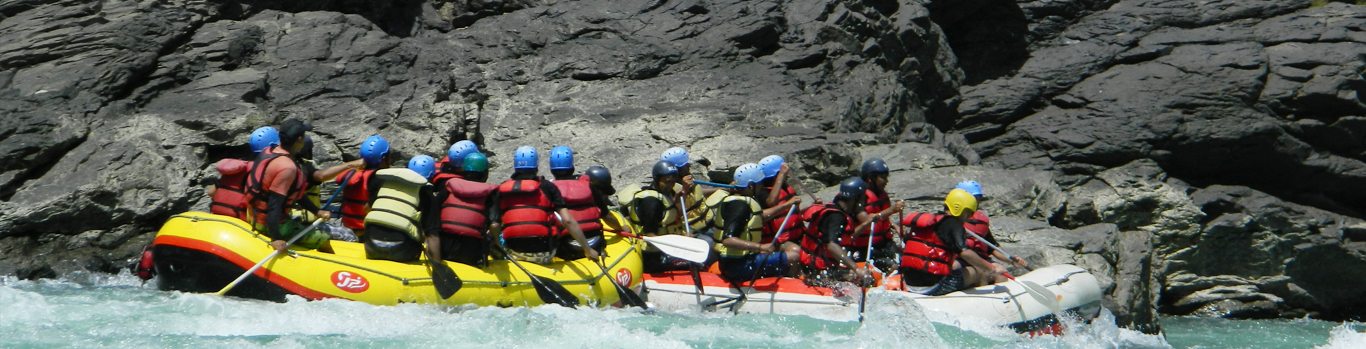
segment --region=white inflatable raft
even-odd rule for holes
[[[860,289],[853,287],[841,290],[806,285],[801,280],[790,278],[763,278],[739,288],[715,274],[703,272],[698,275],[702,285],[700,293],[691,273],[687,272],[645,274],[642,295],[660,311],[676,311],[694,309],[760,314],[801,315],[833,321],[858,321]],[[930,321],[954,326],[969,323],[1008,327],[1020,333],[1046,333],[1056,329],[1056,319],[1050,308],[1029,295],[1017,282],[979,287],[934,297],[908,293],[925,311]],[[1057,265],[1039,269],[1018,277],[1018,281],[1032,281],[1052,292],[1066,312],[1087,320],[1099,313],[1102,294],[1096,279],[1084,270],[1073,265]],[[903,292],[876,289],[868,292]]]

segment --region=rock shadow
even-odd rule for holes
[[[937,1],[927,5],[931,12],[931,17],[942,29],[965,75],[964,85],[975,85],[984,81],[1012,75],[1023,65],[1029,56],[1028,47],[1029,21],[1020,6],[1014,0],[970,0],[949,2]]]

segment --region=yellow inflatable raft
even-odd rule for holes
[[[341,298],[379,305],[411,303],[513,307],[544,305],[526,274],[505,260],[490,261],[488,266],[479,268],[452,262],[445,262],[463,282],[463,286],[449,299],[441,299],[435,290],[425,262],[400,263],[391,261],[366,259],[363,244],[332,241],[333,253],[302,249],[297,246],[266,264],[252,276],[231,290],[228,295],[284,302],[285,295],[294,294],[308,299]],[[189,212],[172,217],[157,234],[153,244],[152,255],[160,289],[200,293],[216,292],[273,252],[266,237],[255,232],[244,222],[236,218],[199,212]],[[617,291],[609,282],[615,281],[633,288],[642,281],[642,265],[637,240],[618,236],[609,232],[604,237],[607,242],[605,264],[609,275],[588,259],[565,261],[557,259],[549,265],[520,262],[533,274],[556,281],[579,297],[580,304],[606,306],[619,302]]]

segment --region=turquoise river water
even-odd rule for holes
[[[447,308],[419,305],[384,307],[342,300],[306,301],[295,298],[283,304],[208,295],[158,291],[130,275],[73,275],[61,280],[29,281],[0,276],[0,348],[101,347],[137,348],[156,347],[233,348],[354,348],[385,347],[408,348],[451,347],[506,348],[622,348],[645,349],[686,348],[1366,348],[1366,325],[1312,320],[1244,321],[1190,318],[1163,318],[1165,337],[1138,333],[1115,327],[1108,312],[1091,324],[1070,324],[1066,335],[1026,339],[1004,330],[965,331],[955,327],[930,324],[917,310],[870,312],[866,323],[830,322],[799,316],[731,316],[713,313],[646,313],[633,309],[570,309],[554,306],[515,309],[489,308]],[[880,306],[877,298],[869,298],[870,306]]]

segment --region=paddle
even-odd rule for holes
[[[873,260],[871,256],[875,228],[876,222],[871,221],[869,231],[868,248],[865,255],[865,268],[871,273],[870,267],[873,263]],[[861,294],[859,308],[859,321],[863,323],[866,301],[867,287],[865,284],[864,280],[860,280]]]
[[[577,297],[557,282],[550,279],[546,279],[531,273],[512,257],[510,253],[500,245],[494,245],[504,254],[505,258],[529,277],[540,299],[547,304],[557,304],[571,308],[575,308],[579,305],[579,301]]]
[[[640,238],[653,245],[666,255],[696,263],[705,263],[710,252],[710,248],[706,241],[700,239],[678,235],[648,236],[640,236],[629,233],[619,232],[618,235],[635,238]]]
[[[1003,275],[1018,284],[1025,289],[1027,293],[1037,301],[1049,308],[1052,312],[1060,314],[1062,310],[1055,294],[1048,290],[1044,287],[1032,281],[1020,281],[1008,273]],[[963,231],[994,250],[1002,252],[1007,258],[1012,260],[1016,259],[1012,255],[996,246],[970,230],[965,229]]]
[[[599,266],[603,273],[603,277],[609,278],[610,283],[616,288],[619,298],[624,305],[639,307],[643,309],[648,309],[648,307],[639,295],[619,284],[610,276],[607,268],[602,264],[600,260],[593,260],[595,264]],[[562,225],[566,224],[564,219],[559,212],[554,212],[555,217],[560,221]],[[586,250],[593,247],[585,244],[581,247]]]
[[[426,248],[421,249],[426,256],[426,261],[430,269],[432,280],[436,290],[442,299],[448,299],[462,287],[463,282],[448,265],[443,262],[437,262]]]
[[[808,194],[812,198],[813,202],[815,202],[819,200],[815,194],[805,187],[801,180],[799,179],[788,177],[790,178],[798,184],[798,187]]]
[[[648,309],[649,307],[637,293],[617,283],[615,279],[610,277],[608,270],[600,261],[594,260],[595,264],[599,266],[603,273],[603,277],[611,279],[610,282],[617,290],[619,297],[623,304],[638,307],[644,309]]]
[[[698,298],[700,304],[700,297],[704,292],[703,286],[701,283],[701,279],[698,264],[706,262],[705,261],[701,262],[689,263],[689,268],[692,279],[694,282],[696,291],[695,294]],[[686,218],[686,214],[688,210],[685,198],[683,195],[679,195],[679,202],[684,214],[684,224],[688,236],[692,236],[691,223]]]
[[[695,180],[693,182],[697,184],[715,187],[731,189],[736,189],[743,188],[745,187],[740,186],[725,184],[711,182]]]
[[[215,294],[218,296],[223,296],[230,290],[240,283],[249,275],[263,266],[265,262],[273,259],[282,251],[276,250],[270,255],[256,264]],[[297,234],[287,242],[287,246],[292,244],[323,222],[320,216],[308,227]],[[330,205],[333,201],[342,191],[351,175],[348,176],[323,206],[325,208]],[[351,174],[355,174],[354,170]]]
[[[227,285],[219,291],[214,294],[217,296],[222,296],[263,266],[266,262],[271,260],[280,254],[283,250],[276,250],[270,254]],[[287,246],[292,245],[303,236],[310,232],[322,223],[322,218],[318,218],[308,227],[297,234],[287,242]]]

